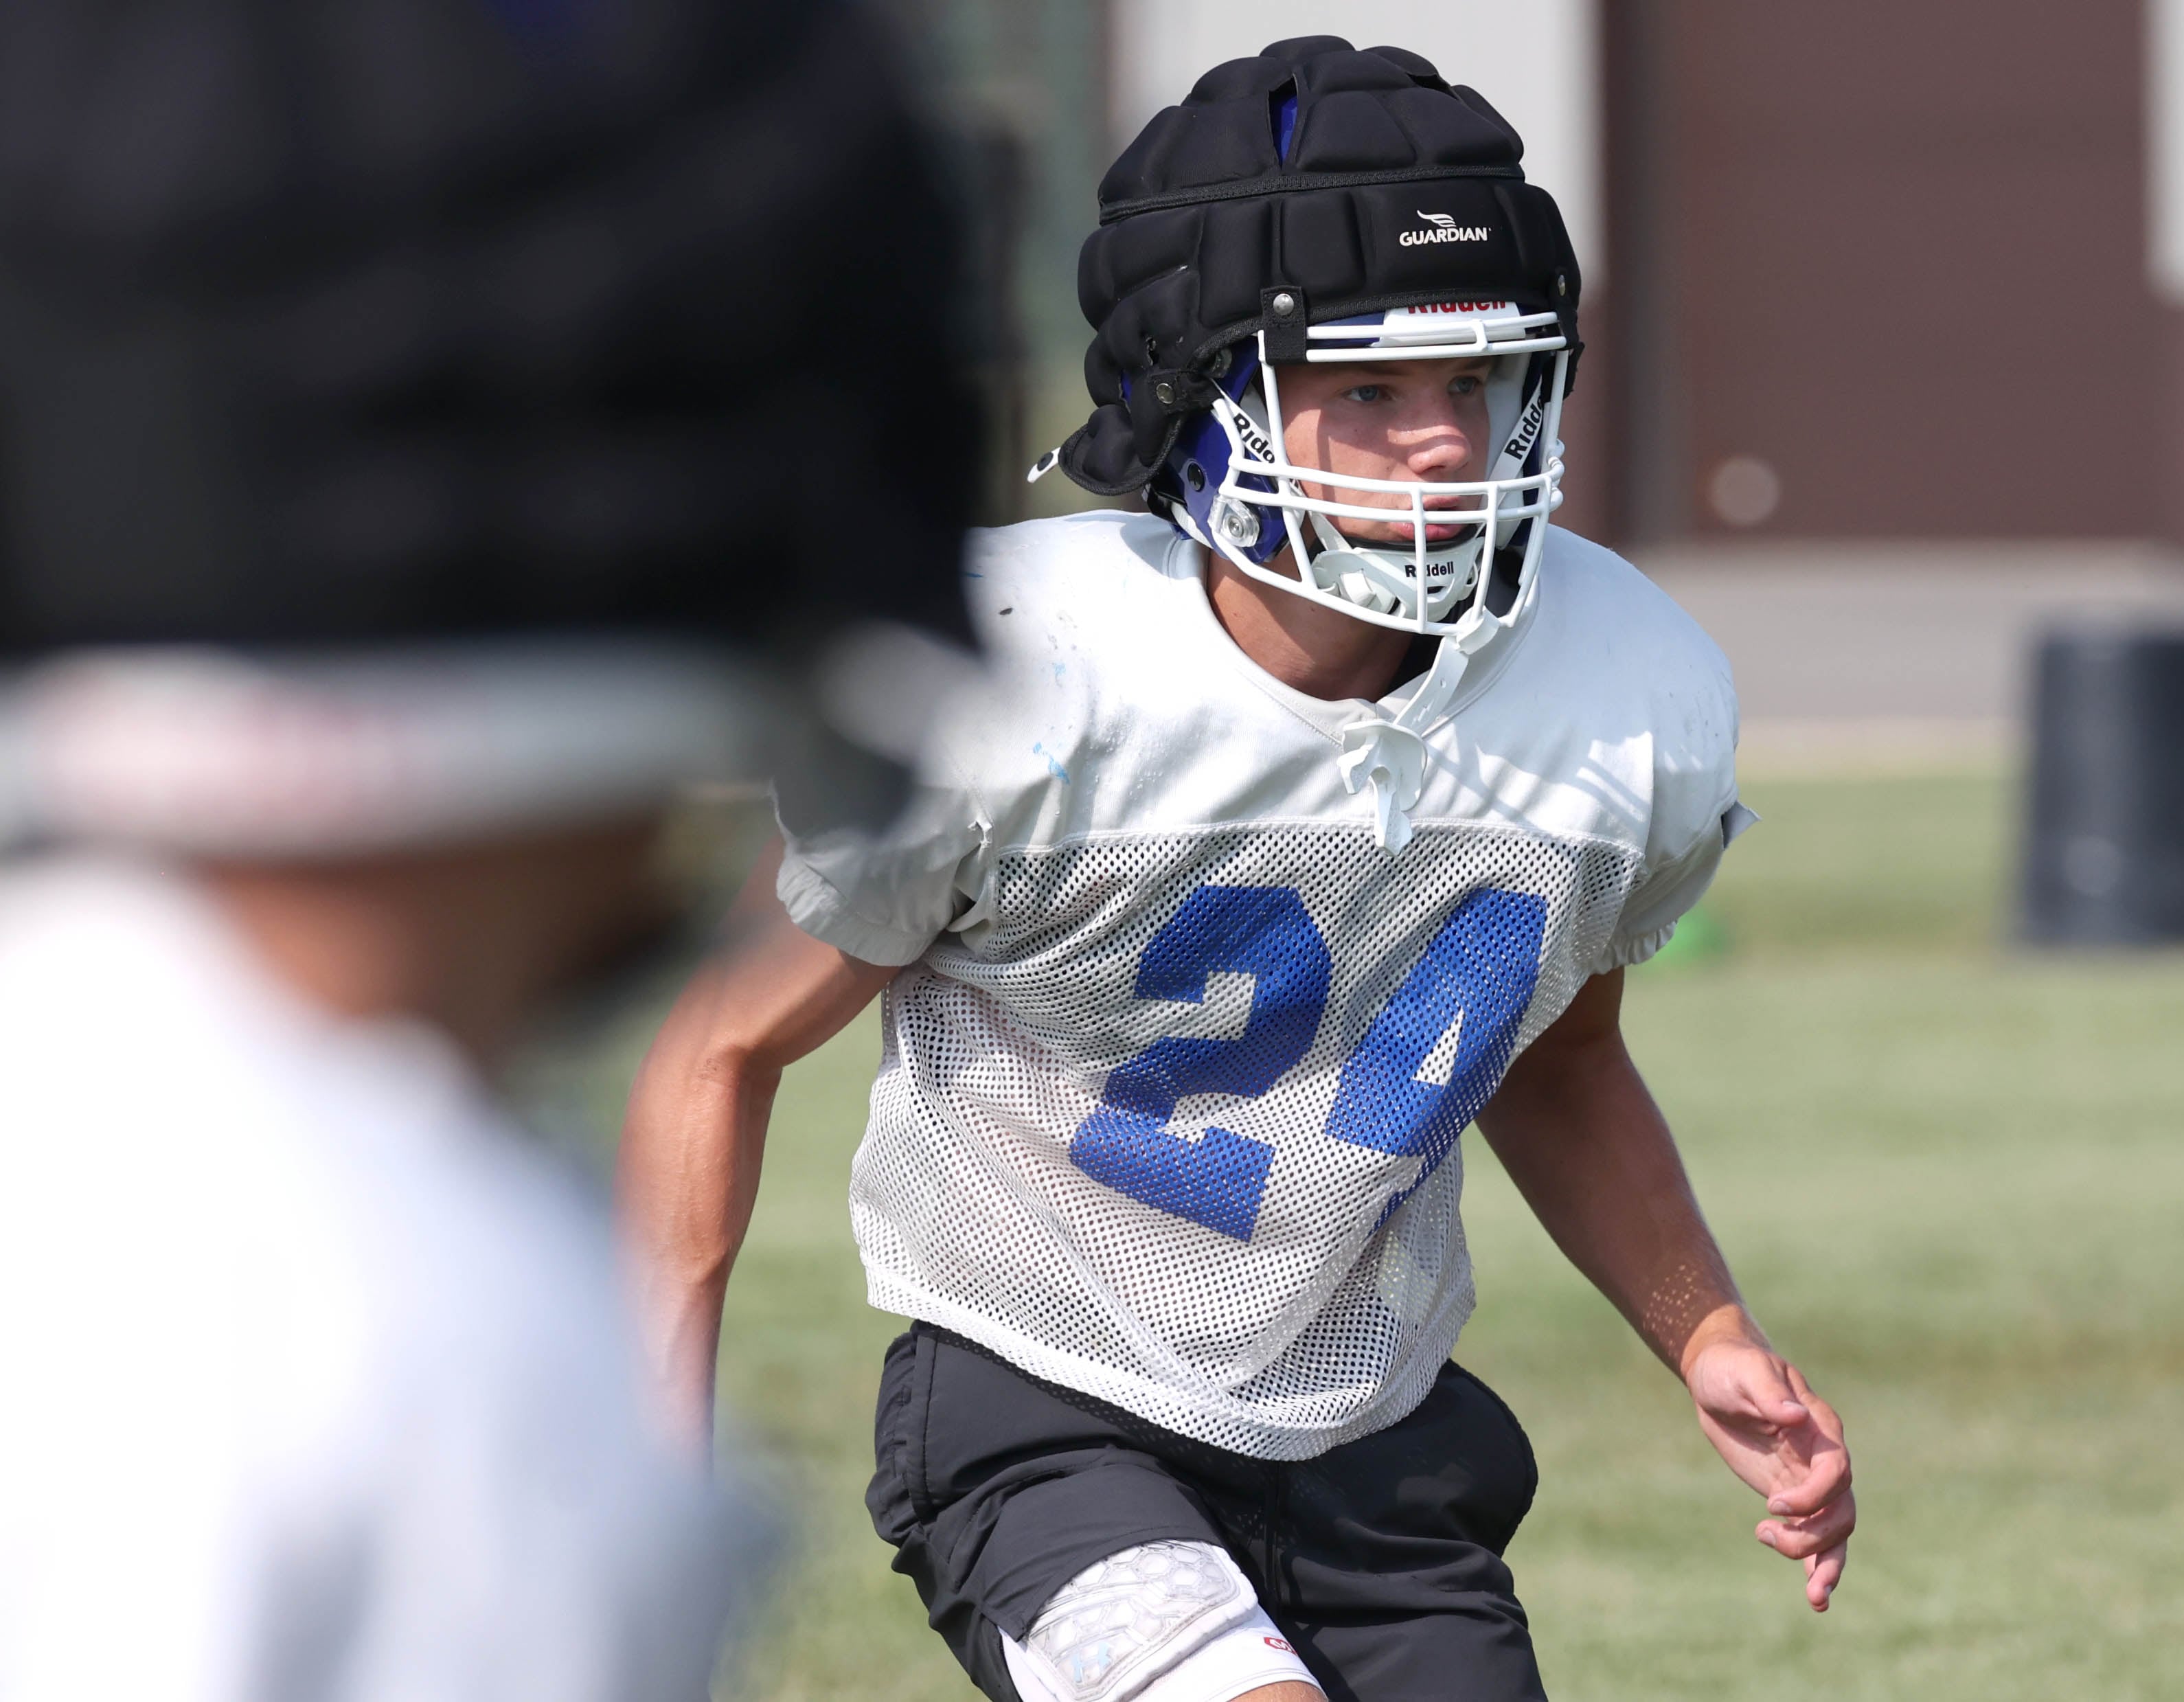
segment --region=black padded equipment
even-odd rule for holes
[[[1287,40],[1207,72],[1181,104],[1160,112],[1117,160],[1100,186],[1101,222],[1079,257],[1079,304],[1096,333],[1085,360],[1094,415],[1064,445],[1061,466],[1078,484],[1104,495],[1138,490],[1155,476],[1184,416],[1205,406],[1220,351],[1265,329],[1274,360],[1301,359],[1306,323],[1479,295],[1513,300],[1526,311],[1555,311],[1575,360],[1580,274],[1559,213],[1548,193],[1524,181],[1518,133],[1473,89],[1448,85],[1425,59],[1396,47],[1357,50],[1337,36]],[[1278,150],[1285,104],[1294,97],[1294,124],[1286,159]]]
[[[958,556],[977,472],[978,424],[960,343],[957,223],[893,70],[898,54],[855,6],[654,0],[0,0],[0,658],[64,645],[153,641],[309,645],[559,629],[655,631],[786,651],[845,620],[888,615],[961,633]]]
[[[2033,755],[2022,876],[2022,932],[2027,939],[2045,944],[2103,946],[2184,940],[2184,767],[2176,755],[2184,739],[2184,631],[2086,628],[2052,632],[2041,642],[2036,656]]]

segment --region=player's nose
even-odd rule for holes
[[[1477,449],[1471,437],[1453,418],[1422,423],[1407,452],[1407,465],[1413,476],[1425,482],[1454,482],[1468,478]]]

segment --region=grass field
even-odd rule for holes
[[[1796,1571],[1752,1538],[1759,1509],[1705,1449],[1676,1387],[1552,1250],[1475,1139],[1467,1207],[1482,1303],[1459,1355],[1503,1392],[1535,1438],[1544,1487],[1510,1557],[1532,1612],[1551,1692],[1563,1702],[1715,1698],[2145,1699],[2184,1695],[2184,957],[2042,958],[2003,943],[2008,793],[1998,778],[1758,783],[1747,796],[1769,819],[1736,848],[1708,907],[1719,944],[1635,974],[1627,1020],[1635,1050],[1680,1132],[1702,1199],[1760,1317],[1846,1415],[1858,1470],[1862,1528],[1834,1612],[1818,1619],[1802,1607]],[[898,1325],[866,1310],[842,1198],[877,1041],[869,1019],[794,1073],[781,1098],[757,1224],[733,1286],[723,1385],[749,1426],[776,1452],[804,1537],[776,1634],[755,1655],[735,1694],[779,1702],[907,1702],[972,1696],[866,1523],[861,1503],[878,1353]]]

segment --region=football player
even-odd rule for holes
[[[871,1512],[964,1668],[997,1702],[1284,1702],[1538,1697],[1540,1677],[1503,1551],[1533,1497],[1535,1468],[1517,1420],[1450,1355],[1474,1298],[1459,1209],[1462,1130],[1474,1120],[1559,1244],[1689,1388],[1702,1431],[1769,1508],[1759,1537],[1802,1565],[1809,1605],[1826,1608],[1855,1518],[1841,1426],[1746,1310],[1618,1028],[1624,971],[1659,950],[1751,816],[1736,801],[1735,696],[1724,657],[1672,601],[1616,555],[1558,529],[1561,410],[1578,354],[1579,271],[1552,199],[1522,176],[1519,139],[1485,101],[1412,53],[1315,36],[1220,66],[1150,124],[1109,173],[1079,271],[1095,413],[1041,467],[1145,505],[985,533],[966,582],[994,678],[948,712],[910,813],[879,838],[784,822],[784,841],[740,900],[728,943],[671,1017],[635,1088],[621,1169],[625,1228],[642,1252],[654,1353],[693,1431],[702,1431],[723,1285],[753,1204],[768,1109],[783,1069],[882,995],[884,1046],[850,1197],[872,1303],[916,1320],[882,1369]]]
[[[831,333],[882,304],[864,245],[899,256],[886,306],[932,321],[956,270],[947,208],[894,78],[892,49],[853,8],[670,0],[599,6],[442,0],[0,0],[0,1695],[16,1702],[158,1697],[164,1702],[685,1702],[705,1693],[729,1611],[754,1603],[773,1553],[766,1500],[732,1470],[726,1497],[654,1432],[604,1214],[521,1136],[490,1086],[513,1037],[604,990],[673,915],[659,876],[664,818],[687,785],[744,783],[797,745],[811,807],[846,808],[886,777],[811,727],[802,698],[772,688],[855,622],[958,628],[968,398],[932,369],[932,343],[853,350]],[[810,477],[790,422],[855,410],[872,435],[831,463],[891,514],[885,561],[839,562],[792,511],[751,516],[730,476],[779,490]]]

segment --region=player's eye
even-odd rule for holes
[[[1369,383],[1353,387],[1343,393],[1345,399],[1367,405],[1377,403],[1385,399],[1388,391],[1384,385]]]
[[[1467,397],[1479,393],[1483,387],[1484,380],[1476,375],[1463,375],[1451,380],[1449,388],[1452,394]]]

